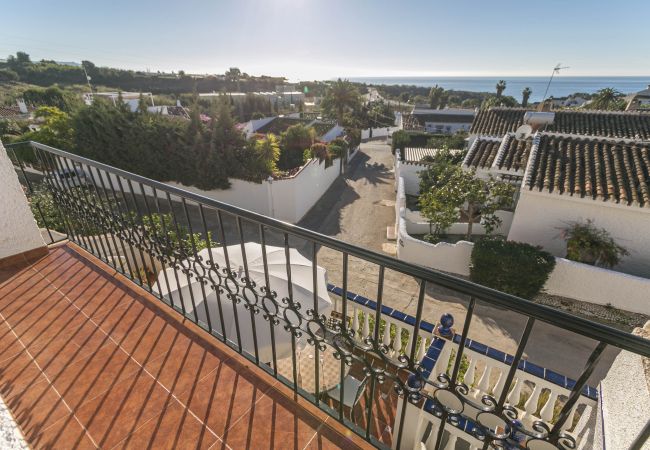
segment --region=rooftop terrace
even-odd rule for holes
[[[0,152],[0,182],[11,201],[0,204],[0,218],[22,213],[29,220],[0,222],[3,242],[15,243],[24,235],[40,236],[13,171],[21,173],[30,191],[29,177],[39,177],[49,194],[66,242],[46,248],[25,239],[36,250],[3,259],[0,277],[0,392],[32,447],[82,447],[359,448],[368,447],[411,449],[425,441],[431,449],[463,442],[462,448],[496,447],[562,449],[567,442],[588,447],[593,442],[599,401],[596,374],[607,372],[613,352],[650,357],[650,343],[640,337],[378,253],[41,144],[28,143],[32,158],[28,172],[18,146]],[[416,287],[407,309],[397,307],[391,300],[412,282]],[[43,218],[41,200],[32,197],[32,209],[45,230],[54,225]],[[359,276],[372,283],[373,293],[354,294]],[[514,327],[502,326],[507,315],[513,318]],[[332,284],[325,284],[325,265]],[[509,339],[484,340],[503,334]]]
[[[159,301],[108,266],[71,243],[52,248],[47,256],[32,261],[18,260],[13,266],[0,268],[0,393],[11,410],[30,445],[35,448],[295,448],[371,448],[365,442],[328,415],[304,400],[233,350],[216,342],[211,336],[191,322],[159,308]]]

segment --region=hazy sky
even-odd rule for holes
[[[544,0],[534,1],[486,0],[392,0],[113,0],[109,1],[41,0],[2,0],[2,26],[0,30],[0,56],[25,50],[35,59],[45,58],[66,61],[91,60],[97,64],[137,69],[170,70],[200,73],[221,73],[233,65],[250,74],[284,75],[292,79],[324,79],[339,76],[514,75],[546,75],[558,61],[572,67],[565,75],[650,75],[650,40],[647,33],[650,17],[650,0]]]

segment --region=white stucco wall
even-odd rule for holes
[[[445,122],[425,122],[425,131],[433,133],[440,133],[453,134],[459,131],[470,131],[471,123]]]
[[[391,127],[382,127],[372,128],[372,138],[375,138],[391,136],[394,132],[400,130],[402,126],[393,126]],[[370,139],[370,129],[365,129],[361,131],[361,139]]]
[[[413,211],[409,209],[405,209],[404,217],[406,230],[409,234],[425,234],[429,233],[429,222],[423,217],[419,211]],[[501,225],[492,233],[499,235],[507,235],[510,226],[512,222],[513,213],[508,211],[499,210],[494,214],[502,220]],[[453,224],[446,230],[446,234],[455,235],[461,235],[467,233],[467,223],[458,222]],[[472,229],[472,235],[484,235],[486,231],[483,225],[475,223]]]
[[[325,164],[315,159],[305,165],[300,172],[290,178],[270,181],[264,180],[261,184],[237,179],[230,179],[231,188],[223,190],[217,189],[208,191],[171,181],[164,183],[169,185],[245,209],[292,223],[298,222],[315,204],[327,190],[340,174],[340,159],[335,159],[330,167],[325,168]],[[116,176],[111,176],[112,181],[117,189],[120,189]],[[145,186],[145,194],[153,196],[153,190]],[[123,179],[121,188],[128,191],[128,186]],[[99,180],[97,171],[93,170],[94,179]],[[140,194],[139,187],[134,186],[136,193]],[[164,198],[165,194],[159,191],[159,197]],[[108,179],[104,177],[105,182],[108,186]]]
[[[400,151],[396,150],[394,161],[395,175],[395,188],[397,192],[397,185],[400,178],[404,178],[405,194],[410,195],[415,195],[419,194],[419,178],[418,173],[427,168],[427,166],[413,163],[405,163],[401,161]]]
[[[0,259],[45,246],[45,243],[41,235],[13,166],[1,141],[0,142]]]
[[[511,240],[539,245],[556,256],[563,258],[566,254],[566,243],[560,236],[560,230],[572,222],[593,219],[595,226],[606,229],[616,241],[630,252],[629,256],[625,257],[615,269],[623,272],[644,277],[650,277],[650,208],[641,208],[632,206],[622,206],[612,203],[576,198],[570,196],[535,192],[522,189],[508,237]]]
[[[398,259],[442,271],[469,276],[469,266],[473,243],[466,241],[460,241],[454,244],[442,242],[437,244],[428,243],[411,237],[407,231],[407,222],[405,218],[406,211],[405,204],[405,184],[403,178],[399,178],[396,208],[397,255]]]
[[[556,258],[556,265],[544,288],[547,293],[602,305],[610,304],[614,307],[628,311],[650,315],[650,279],[635,276],[572,261],[562,258]]]
[[[600,405],[595,432],[595,443],[594,448],[612,450],[627,450],[641,431],[650,417],[650,388],[643,365],[643,357],[627,351],[621,351],[613,363],[606,376],[601,382],[598,388],[600,395]],[[650,450],[650,440],[640,447],[644,450]],[[646,335],[650,333],[650,321],[644,327]],[[642,329],[638,329],[633,333],[643,335]]]

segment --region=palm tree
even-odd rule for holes
[[[359,108],[361,104],[358,90],[352,83],[347,80],[343,80],[339,79],[331,84],[321,104],[322,108],[330,117],[334,117],[340,125],[344,125],[344,113],[348,110],[354,110]]]
[[[506,81],[504,80],[499,80],[497,84],[496,85],[496,94],[497,98],[500,98],[503,92],[506,88]]]
[[[589,109],[612,110],[620,110],[624,109],[625,103],[622,99],[623,94],[615,89],[611,88],[605,88],[598,91],[592,99],[592,100],[589,104]]]
[[[525,87],[523,91],[522,92],[522,106],[525,107],[528,105],[528,101],[532,92],[532,91],[529,87]]]
[[[429,96],[430,109],[437,109],[441,107],[444,107],[447,101],[447,95],[444,89],[436,84],[435,86],[430,89]]]

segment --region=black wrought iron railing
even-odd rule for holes
[[[426,410],[439,420],[433,441],[438,449],[449,439],[446,429],[461,429],[486,448],[562,448],[574,446],[579,437],[572,434],[575,410],[600,359],[610,346],[650,358],[650,342],[626,332],[409,263],[296,226],[152,180],[32,141],[27,144],[7,146],[10,156],[33,194],[34,210],[44,228],[58,232],[108,264],[262,368],[376,446],[404,448],[404,442],[432,441],[432,431],[405,421],[408,409]],[[574,351],[582,366],[551,419],[520,420],[517,402],[510,399],[527,350],[535,347],[535,328],[557,328],[584,341],[592,340],[586,354],[575,350],[558,338],[558,353]],[[508,370],[498,388],[475,397],[468,395],[473,383],[465,366],[473,323],[482,319],[478,306],[517,313],[521,320],[519,335],[505,362]],[[429,302],[439,292],[441,297],[465,306],[465,318],[456,317],[462,328],[447,348],[454,348],[450,363],[439,364],[432,376],[427,360],[445,334],[437,333]],[[350,285],[373,292],[373,300],[356,301],[349,296]],[[322,290],[320,262],[340,287]],[[413,301],[399,303],[397,299],[408,283],[417,283]],[[337,294],[333,305],[326,305],[329,294]],[[253,268],[253,256],[260,261]]]

